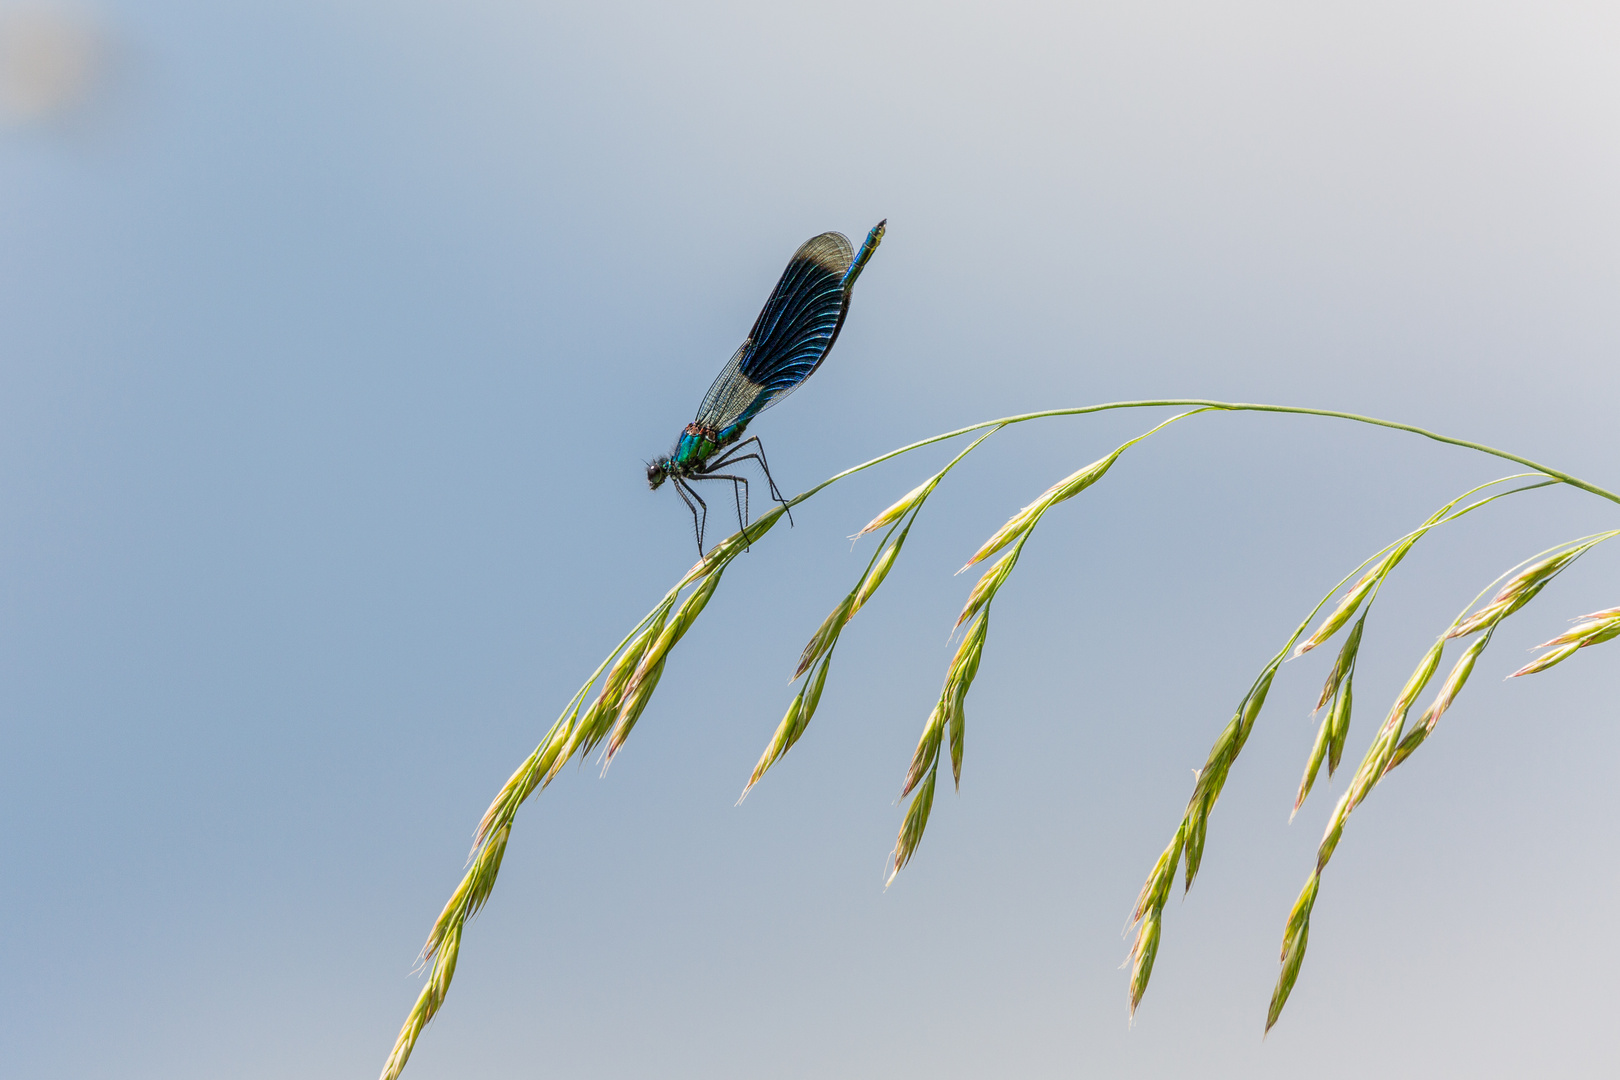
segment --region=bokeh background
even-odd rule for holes
[[[916,438],[1005,413],[1118,399],[1199,395],[1360,410],[1503,446],[1611,487],[1620,486],[1614,424],[1620,323],[1620,17],[1612,4],[511,3],[110,1],[0,8],[0,918],[0,1056],[9,1077],[371,1077],[419,989],[412,958],[455,882],[477,817],[586,673],[693,559],[687,516],[671,491],[647,492],[642,463],[671,444],[797,244],[815,232],[891,223],[830,363],[755,428],[788,490]],[[849,630],[808,736],[739,808],[732,803],[790,697],[785,679],[802,643],[865,563],[844,537],[943,461],[947,447],[921,452],[819,495],[732,569],[610,775],[572,770],[524,809],[494,900],[469,931],[451,999],[412,1058],[408,1077],[1614,1076],[1620,940],[1613,812],[1620,646],[1590,650],[1543,677],[1500,682],[1569,617],[1616,602],[1617,551],[1595,551],[1503,630],[1436,736],[1356,813],[1325,881],[1303,976],[1279,1027],[1260,1039],[1282,928],[1344,774],[1288,823],[1326,656],[1287,664],[1215,816],[1201,881],[1171,907],[1151,992],[1128,1025],[1121,927],[1218,731],[1259,667],[1333,580],[1457,493],[1512,467],[1405,435],[1310,419],[1232,414],[1187,420],[1130,453],[1102,484],[1048,517],[1002,596],[972,699],[961,793],[942,792],[916,862],[884,891],[899,782],[950,651],[945,635],[971,581],[951,572],[1014,508],[1161,415],[1116,413],[1026,426],[995,437],[938,492],[883,592]],[[1378,601],[1358,674],[1352,761],[1422,649],[1478,588],[1523,556],[1616,522],[1614,505],[1556,488],[1500,503],[1418,546]]]

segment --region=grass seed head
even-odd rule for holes
[[[901,789],[901,798],[910,793],[926,773],[931,777],[936,764],[945,724],[945,703],[942,696],[929,715]]]
[[[963,610],[956,621],[958,627],[978,613],[994,598],[995,594],[1010,574],[1020,554],[1022,545],[1020,544],[1004,555],[983,574],[970,593]]]
[[[1326,680],[1315,709],[1320,710],[1337,692],[1342,681],[1351,671],[1358,653],[1366,617],[1364,613],[1355,623],[1345,641]]]
[[[1053,506],[1078,494],[1102,477],[1123,452],[1123,447],[1108,456],[1081,469],[1053,485],[1038,498],[1018,511],[980,547],[962,568],[963,571],[1028,533],[1045,512]]]
[[[864,576],[857,589],[846,618],[846,622],[854,616],[876,591],[886,577],[898,554],[903,541],[903,536],[887,546]]]
[[[699,559],[677,585],[677,591],[725,567],[734,558],[753,543],[757,543],[784,515],[786,507],[778,505],[754,520],[745,528],[718,543]]]
[[[1569,643],[1554,649],[1542,655],[1530,663],[1510,674],[1508,678],[1515,678],[1540,672],[1560,663],[1574,654],[1580,648],[1582,643]]]
[[[1170,843],[1162,853],[1148,877],[1140,893],[1131,919],[1133,923],[1140,922],[1151,910],[1162,907],[1167,900],[1173,883],[1183,848],[1186,826],[1184,819]]]
[[[799,719],[804,703],[804,693],[802,689],[792,700],[784,717],[778,726],[756,765],[738,800],[738,805],[745,799],[749,791],[763,776],[768,769],[786,753],[802,729],[799,725]]]
[[[1129,958],[1132,966],[1129,984],[1129,1008],[1132,1018],[1145,993],[1150,979],[1160,942],[1162,927],[1162,912],[1157,909],[1148,913],[1139,927]]]
[[[898,873],[909,862],[921,840],[931,810],[937,773],[937,769],[931,771],[912,800],[897,838],[892,860],[892,866],[885,885],[890,884]]]
[[[1089,464],[1053,486],[1048,493],[1051,506],[1075,496],[1102,478],[1123,453],[1125,447],[1120,447],[1104,458]]]
[[[648,646],[623,692],[624,701],[637,696],[640,687],[655,667],[661,671],[664,660],[669,652],[690,628],[706,606],[721,580],[722,571],[715,571],[707,576],[679,607]],[[621,705],[620,724],[627,710]],[[644,695],[640,704],[645,705]]]
[[[1310,636],[1295,649],[1293,656],[1297,658],[1319,646],[1334,635],[1352,616],[1377,584],[1386,568],[1385,562],[1380,562],[1363,576],[1341,599],[1339,603]]]
[[[1328,760],[1329,778],[1335,774],[1340,762],[1347,737],[1352,713],[1353,689],[1353,679],[1347,679],[1343,684],[1328,717],[1331,727]]]
[[[1029,531],[1048,507],[1047,496],[1044,496],[1019,511],[982,545],[958,572],[958,574],[993,554]]]
[[[982,613],[964,636],[948,669],[945,686],[941,696],[945,724],[948,730],[954,784],[959,789],[965,730],[965,698],[977,673],[987,632],[988,613]]]
[[[1580,617],[1578,625],[1550,640],[1540,644],[1535,648],[1556,648],[1569,644],[1577,644],[1583,647],[1609,640],[1620,634],[1620,609],[1608,609]]]
[[[559,753],[548,770],[545,779],[547,784],[574,754],[588,754],[607,733],[616,718],[625,693],[648,650],[662,636],[670,608],[666,605],[614,662],[603,682],[602,688],[595,702],[573,726],[565,753]]]
[[[1268,1010],[1266,1033],[1275,1025],[1297,979],[1308,941],[1310,911],[1314,903],[1319,877],[1313,873],[1290,915],[1281,952],[1282,968]]]
[[[924,500],[939,481],[943,474],[936,474],[923,482],[873,519],[856,534],[857,537],[866,534],[893,523]]]
[[[1308,758],[1290,818],[1298,812],[1309,793],[1331,745],[1333,715],[1330,711],[1329,716],[1323,718]]]
[[[1403,688],[1391,712],[1392,717],[1397,713],[1403,718],[1410,707],[1432,677],[1441,659],[1445,638],[1433,644],[1423,657]]]
[[[766,771],[791,749],[806,729],[817,708],[830,663],[829,658],[824,661],[791,702],[787,712],[755,767],[738,801],[739,805],[754,785],[760,780]]]
[[[798,679],[835,644],[843,627],[851,615],[857,594],[852,592],[841,600],[829,614],[804,648],[791,681]]]
[[[1564,568],[1590,545],[1579,545],[1556,553],[1528,566],[1506,582],[1492,599],[1493,604],[1506,601],[1533,588],[1549,579]]]
[[[1342,835],[1344,825],[1352,806],[1350,799],[1353,792],[1347,790],[1342,794],[1333,811],[1326,826],[1318,848],[1317,866],[1319,870],[1327,865]]]
[[[1524,589],[1496,599],[1473,614],[1457,621],[1446,633],[1447,638],[1460,638],[1494,626],[1526,605],[1547,585],[1551,578],[1544,578],[1533,583]]]
[[[620,713],[608,738],[604,768],[610,764],[619,751],[650,700],[664,669],[664,661],[661,657],[654,666],[644,674],[638,673],[638,680],[633,688],[626,696],[622,704]]]
[[[1189,808],[1187,815],[1184,848],[1183,891],[1189,891],[1201,867],[1201,860],[1207,836],[1209,812],[1215,801],[1211,794],[1206,793]]]
[[[1426,711],[1421,722],[1430,729],[1449,708],[1457,695],[1466,683],[1488,639],[1482,638],[1469,646],[1451,670],[1434,700]]]

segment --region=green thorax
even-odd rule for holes
[[[732,443],[742,434],[747,423],[739,423],[718,432],[711,428],[704,428],[693,422],[685,428],[670,460],[671,470],[682,472],[696,471],[718,450]]]

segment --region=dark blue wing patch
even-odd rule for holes
[[[855,259],[851,244],[841,233],[829,232],[810,239],[796,251],[756,321],[746,341],[712,385],[701,406],[696,421],[700,426],[718,431],[742,424],[789,394],[819,366],[836,339],[848,308],[849,293],[844,280]]]

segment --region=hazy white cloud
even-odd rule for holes
[[[46,121],[74,109],[89,99],[98,84],[106,52],[104,34],[87,15],[46,7],[17,7],[0,10],[0,121],[13,126]]]

